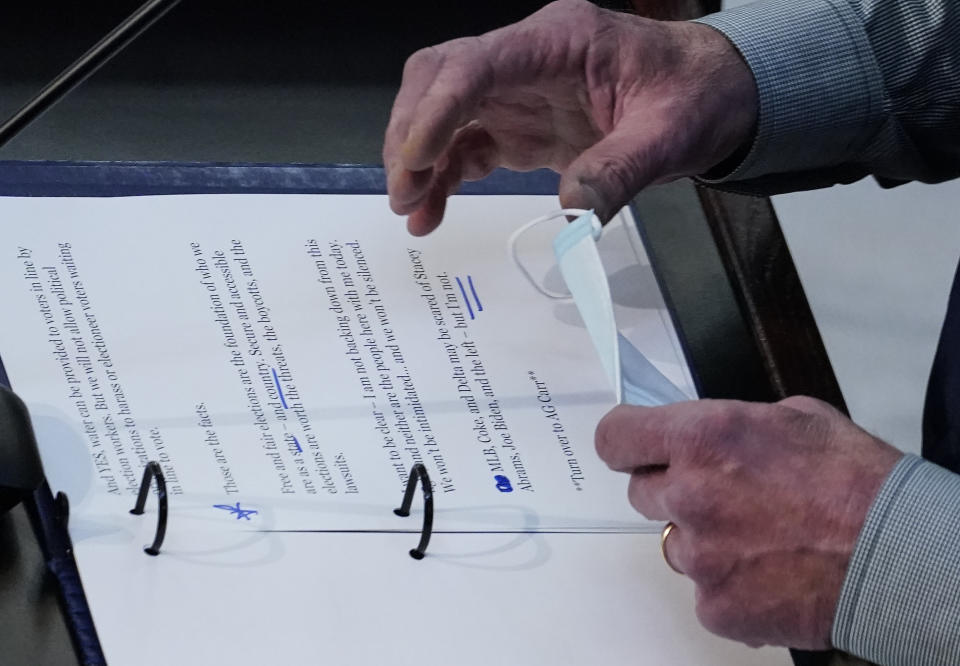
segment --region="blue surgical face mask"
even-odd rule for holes
[[[614,309],[607,278],[596,243],[601,234],[601,223],[592,211],[565,210],[549,217],[575,214],[580,216],[555,237],[554,250],[559,269],[587,329],[616,395],[618,403],[631,405],[654,406],[690,399],[669,380],[629,341],[618,332],[614,316]]]

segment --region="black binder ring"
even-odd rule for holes
[[[166,484],[161,467],[156,461],[149,461],[145,468],[135,507],[129,513],[136,515],[143,515],[152,479],[156,479],[159,505],[157,527],[154,540],[152,545],[144,548],[144,552],[152,556],[158,555],[165,536],[168,510],[168,504]]]
[[[401,507],[394,510],[395,515],[407,518],[410,514],[410,510],[418,477],[420,481],[424,499],[424,517],[420,541],[417,547],[408,551],[411,557],[418,560],[423,559],[432,534],[433,514],[433,503],[432,484],[424,464],[418,463],[411,468]]]

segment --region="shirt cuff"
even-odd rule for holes
[[[832,630],[834,647],[884,666],[906,666],[942,664],[960,664],[960,476],[912,455],[906,455],[894,468],[875,499],[857,541],[841,592]]]
[[[753,144],[743,161],[727,174],[709,174],[700,180],[716,183],[754,178],[775,173],[804,171],[843,163],[862,153],[882,124],[885,98],[881,72],[870,45],[861,17],[847,0],[769,0],[731,9],[696,20],[721,32],[738,49],[753,73],[758,91],[758,118]]]

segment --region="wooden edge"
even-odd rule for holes
[[[749,325],[766,370],[771,398],[778,399],[793,395],[807,395],[821,399],[847,413],[845,402],[781,229],[769,199],[733,194],[699,185],[697,191],[718,250],[745,320]]]

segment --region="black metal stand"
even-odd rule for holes
[[[64,70],[10,118],[0,125],[0,148],[28,125],[58,102],[133,41],[177,4],[181,0],[149,0],[82,56]]]

